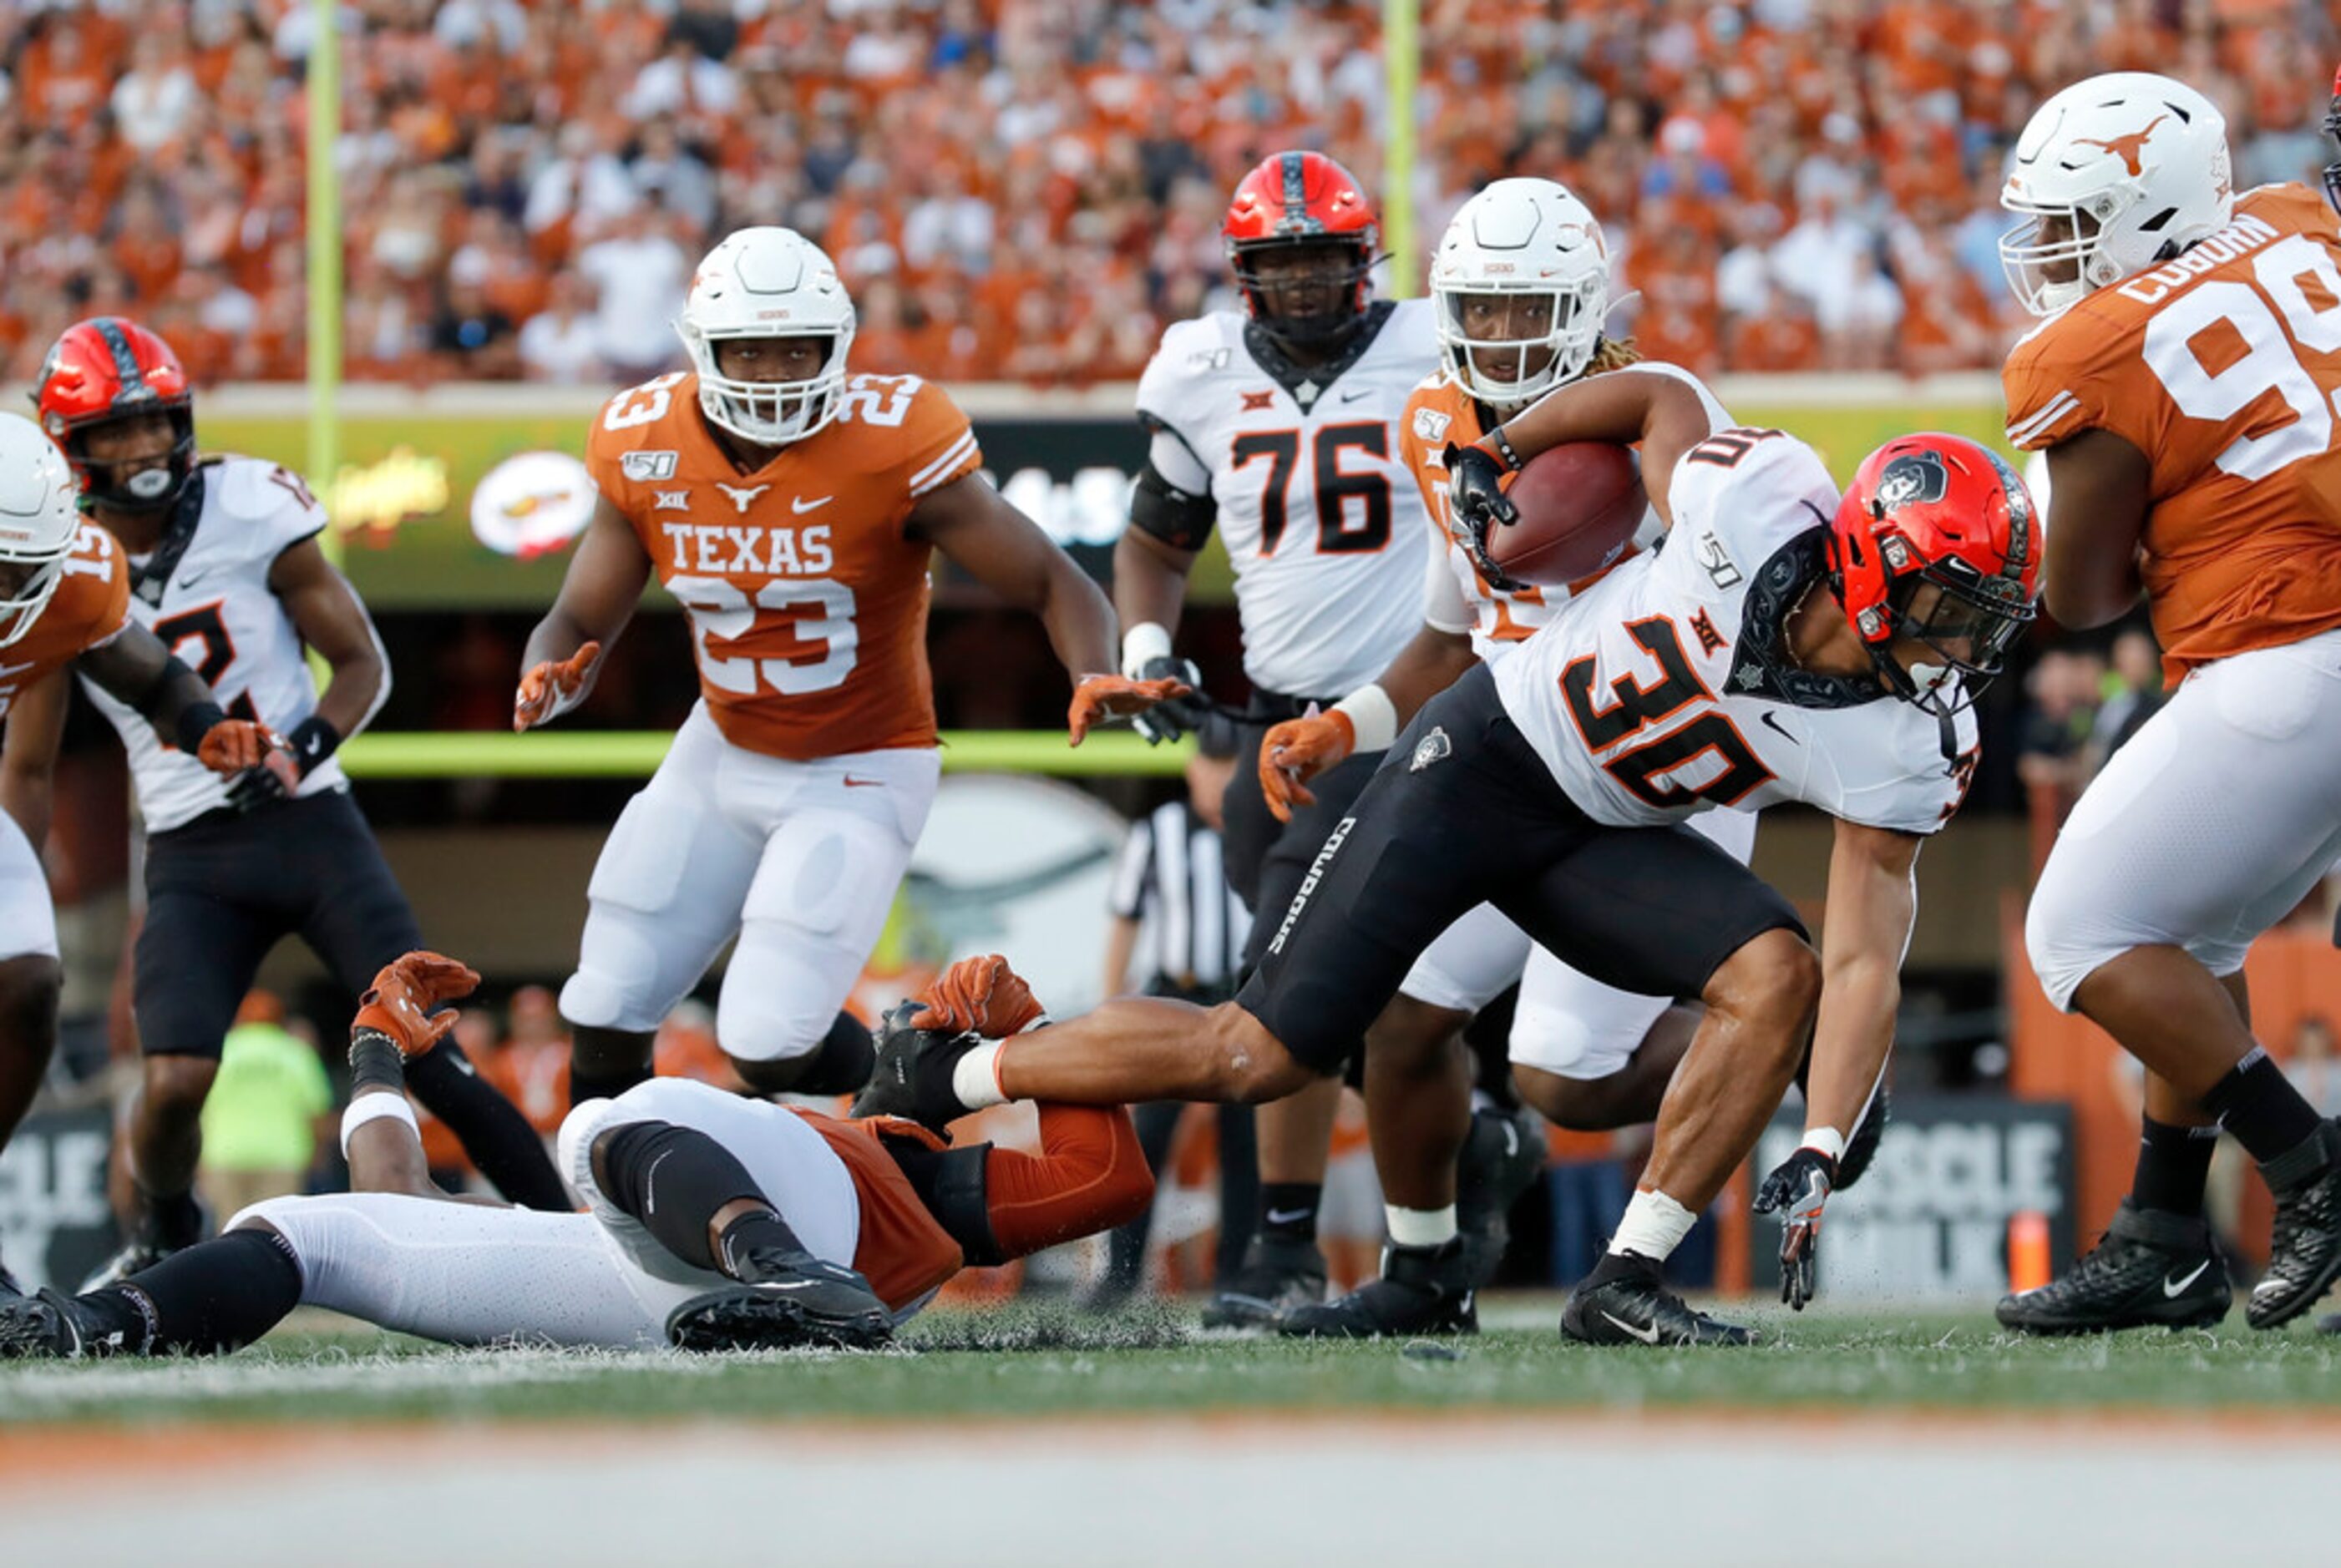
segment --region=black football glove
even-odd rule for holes
[[[1781,1213],[1783,1230],[1780,1250],[1781,1299],[1799,1312],[1816,1293],[1818,1243],[1824,1206],[1835,1186],[1838,1161],[1818,1149],[1801,1146],[1762,1181],[1753,1205],[1757,1213]]]
[[[1445,449],[1444,461],[1449,472],[1449,505],[1468,556],[1488,586],[1501,591],[1518,591],[1529,585],[1510,577],[1494,561],[1488,547],[1492,529],[1518,522],[1518,511],[1500,488],[1506,469],[1497,457],[1479,446],[1459,446],[1451,442]]]
[[[1136,673],[1139,680],[1173,679],[1190,688],[1190,695],[1161,701],[1131,718],[1131,728],[1152,746],[1172,741],[1200,727],[1209,710],[1208,700],[1203,696],[1200,670],[1191,660],[1170,656],[1159,656],[1146,660]]]

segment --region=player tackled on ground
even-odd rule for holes
[[[192,389],[175,354],[161,337],[125,319],[103,316],[71,326],[47,352],[36,396],[42,422],[83,481],[82,507],[128,554],[131,616],[191,664],[230,710],[283,734],[293,777],[283,786],[267,772],[231,785],[163,737],[85,671],[82,687],[122,735],[146,836],[144,914],[136,942],[134,999],[144,1074],[121,1137],[135,1206],[125,1245],[92,1284],[142,1268],[200,1236],[204,1217],[192,1191],[201,1147],[200,1115],[218,1070],[224,1038],[262,960],[283,936],[297,932],[353,997],[383,963],[422,944],[421,931],[334,754],[378,711],[391,687],[388,662],[365,608],[318,544],[328,520],[301,479],[275,464],[229,455],[197,460]],[[566,1207],[559,1179],[528,1121],[451,1046],[419,1066],[413,1088],[505,1196],[534,1207]],[[28,690],[15,713],[9,755],[27,768],[51,768],[71,692],[62,678]],[[325,690],[316,690],[304,654],[313,650],[329,670]]]
[[[2133,1186],[2101,1244],[2050,1285],[2001,1301],[2001,1322],[2037,1333],[2206,1324],[2225,1316],[2232,1291],[2202,1209],[2214,1143],[2223,1126],[2258,1163],[2276,1202],[2268,1268],[2246,1305],[2251,1326],[2272,1329],[2304,1311],[2341,1275],[2341,1123],[2321,1119],[2254,1039],[2243,963],[2252,940],[2298,904],[2341,856],[2341,471],[2333,409],[2341,390],[2341,243],[2325,203],[2301,184],[2269,185],[2234,197],[2223,117],[2204,95],[2166,76],[2121,73],[2076,84],[2043,104],[2020,138],[2002,203],[2030,221],[2001,245],[2015,293],[2044,323],[2017,345],[2004,370],[2011,441],[2047,452],[2054,520],[2047,531],[2049,608],[2066,626],[2092,627],[2124,615],[2144,591],[2175,692],[2090,783],[2062,830],[2031,897],[2025,936],[2031,962],[2050,1000],[2102,1026],[2147,1067],[2144,1134]]]
[[[258,1339],[299,1304],[329,1307],[386,1328],[456,1345],[518,1344],[706,1350],[881,1344],[961,1266],[995,1264],[1124,1223],[1146,1207],[1153,1185],[1127,1115],[1120,1109],[1042,1106],[1040,1154],[949,1144],[908,1122],[842,1120],[662,1078],[573,1110],[560,1134],[563,1166],[587,1212],[547,1214],[450,1197],[432,1187],[401,1077],[439,1048],[456,1015],[433,1008],[473,989],[478,976],[451,958],[413,952],[381,970],[351,1027],[354,1091],[342,1135],[356,1190],[349,1195],[273,1199],[243,1212],[224,1234],[124,1280],[71,1298],[51,1291],[0,1307],[0,1357],[226,1353]]]
[[[1763,1184],[1762,1205],[1788,1207],[1783,1290],[1798,1305],[1810,1291],[1822,1205],[1890,1047],[1919,846],[1956,811],[1974,764],[1971,696],[2031,617],[2036,560],[2029,496],[2003,462],[1973,442],[1942,434],[1903,438],[1869,455],[1841,501],[1817,453],[1780,432],[1719,428],[1712,397],[1680,372],[1631,366],[1562,388],[1454,457],[1450,491],[1458,521],[1474,534],[1509,520],[1502,475],[1565,441],[1639,442],[1651,502],[1681,537],[1609,572],[1494,669],[1476,670],[1423,707],[1322,849],[1238,1002],[1211,1011],[1133,998],[993,1045],[939,1032],[890,1041],[860,1107],[944,1121],[968,1108],[1031,1094],[1091,1104],[1145,1097],[1268,1098],[1325,1071],[1390,1000],[1415,958],[1456,918],[1489,901],[1572,968],[1621,990],[1702,1002],[1706,1011],[1660,1107],[1654,1153],[1606,1257],[1570,1295],[1563,1333],[1599,1344],[1742,1343],[1748,1333],[1693,1312],[1663,1286],[1660,1265],[1751,1148],[1792,1078],[1817,1018],[1804,1146]],[[1825,948],[1817,958],[1786,900],[1681,822],[1699,811],[1795,800],[1837,818]],[[999,1019],[967,1001],[962,973],[934,993],[951,1023],[997,1036]]]
[[[1433,531],[1400,456],[1400,421],[1409,392],[1437,362],[1430,308],[1370,298],[1378,232],[1372,203],[1350,173],[1320,153],[1281,152],[1267,157],[1240,182],[1223,221],[1222,242],[1246,307],[1171,325],[1141,381],[1137,407],[1153,436],[1113,562],[1116,605],[1126,626],[1121,667],[1131,676],[1194,680],[1193,666],[1171,655],[1189,571],[1216,529],[1231,561],[1250,698],[1240,726],[1237,769],[1224,805],[1228,880],[1248,908],[1263,917],[1286,907],[1323,839],[1361,789],[1394,729],[1387,702],[1368,712],[1358,697],[1356,756],[1329,769],[1289,823],[1273,817],[1258,784],[1257,752],[1268,729],[1359,690],[1399,652],[1419,622],[1421,544]],[[1207,1325],[1261,1326],[1285,1307],[1321,1299],[1327,1275],[1314,1233],[1340,1082],[1331,1077],[1260,1113],[1260,1235],[1235,1277],[1219,1279]],[[1175,707],[1147,715],[1139,727],[1157,739],[1177,733]],[[1256,966],[1273,920],[1254,923],[1245,963]]]
[[[867,1076],[869,1031],[839,1009],[875,943],[937,788],[941,759],[924,639],[931,554],[938,551],[1008,604],[1039,616],[1077,687],[1069,720],[1075,743],[1094,721],[1135,712],[1183,687],[1111,675],[1111,608],[1081,569],[982,478],[977,438],[947,392],[918,378],[850,374],[855,311],[826,254],[788,229],[750,227],[729,235],[699,265],[678,329],[694,368],[658,377],[613,398],[589,436],[586,459],[601,494],[554,606],[529,639],[513,722],[522,731],[550,721],[582,700],[653,572],[687,614],[702,694],[658,772],[621,814],[594,870],[579,965],[560,996],[575,1037],[572,1102],[618,1094],[649,1076],[652,1032],[736,935],[718,1007],[718,1037],[746,1081],[762,1091],[849,1092]]]
[[[63,454],[36,424],[15,414],[0,414],[0,714],[8,715],[24,696],[77,671],[240,792],[264,792],[292,779],[294,768],[282,740],[256,720],[228,718],[201,679],[130,614],[130,570],[120,548],[105,530],[80,521],[78,481]],[[55,1045],[60,969],[47,879],[35,849],[49,827],[55,726],[9,723],[0,746],[0,1148],[4,1148],[41,1085]],[[0,1297],[15,1295],[15,1282],[0,1268]]]

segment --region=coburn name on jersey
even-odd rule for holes
[[[283,551],[323,531],[327,516],[301,479],[274,463],[229,455],[198,463],[154,551],[132,563],[131,613],[205,681],[232,717],[258,719],[282,735],[315,711],[316,693],[299,633],[268,580]],[[120,733],[129,759],[142,815],[150,832],[166,831],[227,805],[226,780],[161,738],[143,716],[84,679],[83,689]],[[305,775],[294,793],[305,797],[346,785],[338,759],[328,758]],[[386,672],[376,708],[390,690]]]
[[[1410,393],[1437,359],[1433,317],[1428,302],[1377,303],[1351,344],[1329,364],[1297,367],[1241,314],[1223,311],[1170,326],[1141,381],[1139,415],[1156,433],[1149,457],[1163,479],[1187,495],[1210,495],[1233,568],[1247,676],[1257,688],[1293,696],[1340,697],[1377,677],[1420,625],[1422,556],[1429,522],[1400,452],[1400,424]]]
[[[1779,431],[1719,430],[1680,460],[1669,491],[1675,523],[1664,551],[1629,561],[1563,605],[1553,620],[1494,670],[1502,704],[1572,800],[1596,820],[1618,826],[1665,825],[1718,806],[1752,810],[1785,801],[1803,802],[1853,823],[1924,835],[1937,831],[1962,801],[1977,753],[1973,713],[1962,710],[1955,723],[1957,761],[1946,759],[1938,719],[1868,681],[1818,676],[1797,668],[1785,654],[1786,626],[1805,591],[1824,592],[1824,540],[1839,495],[1817,452]]]

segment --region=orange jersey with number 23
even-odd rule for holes
[[[943,390],[916,377],[852,376],[837,417],[751,473],[741,473],[700,413],[696,375],[678,372],[621,392],[605,406],[588,440],[586,463],[601,492],[628,520],[661,581],[688,616],[704,699],[723,738],[746,750],[798,760],[892,748],[933,746],[937,740],[931,675],[924,653],[930,547],[904,531],[919,498],[978,469],[981,454],[967,419]]]
[[[2197,663],[2302,640],[2341,622],[2341,233],[2322,196],[2296,184],[2260,187],[2237,199],[2230,225],[2169,263],[2091,293],[2044,323],[2015,347],[2003,371],[2010,440],[2026,451],[2052,447],[2091,429],[2103,429],[2132,443],[2151,463],[2150,503],[2139,567],[2167,669],[2174,680]]]

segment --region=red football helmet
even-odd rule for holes
[[[2023,480],[1994,452],[1965,437],[1927,432],[1898,439],[1875,451],[1860,464],[1832,520],[1828,542],[1832,587],[1890,692],[1940,714],[1966,705],[2002,670],[2008,649],[2035,617],[2039,551],[2035,509]],[[1962,697],[1946,700],[1939,680],[1922,682],[1891,655],[1894,643],[1906,638],[1922,642],[1961,678]]]
[[[159,336],[125,318],[106,316],[89,319],[69,326],[46,353],[35,397],[42,428],[59,445],[83,484],[84,500],[131,511],[157,511],[174,504],[192,472],[195,459],[192,394],[184,368],[174,352]],[[175,439],[163,468],[93,461],[85,454],[85,437],[95,426],[159,412],[168,414]]]
[[[1221,230],[1226,252],[1250,314],[1271,337],[1312,348],[1334,344],[1355,329],[1365,314],[1380,233],[1374,211],[1357,181],[1335,160],[1316,152],[1288,151],[1269,155],[1241,180],[1231,201]],[[1279,269],[1275,277],[1263,277],[1258,264],[1264,253],[1323,252],[1329,265],[1305,271]],[[1290,302],[1305,308],[1281,309],[1285,296],[1300,296]]]

